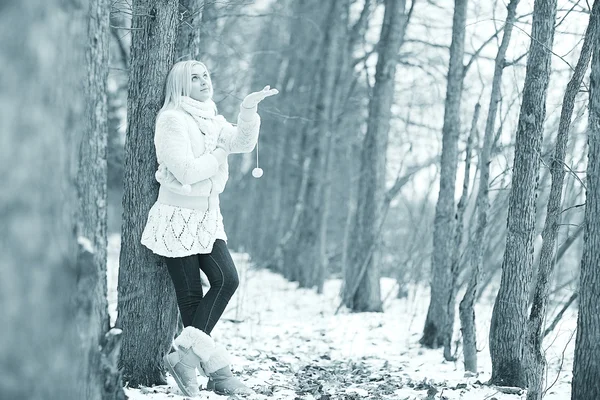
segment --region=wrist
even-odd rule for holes
[[[240,106],[240,110],[239,117],[244,120],[247,121],[251,121],[256,113],[257,113],[257,105],[255,105],[251,107],[249,107],[242,102]]]

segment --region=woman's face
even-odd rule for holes
[[[190,97],[198,101],[206,101],[210,99],[212,95],[212,84],[209,76],[207,71],[204,66],[197,64],[192,67],[191,86],[191,90]]]

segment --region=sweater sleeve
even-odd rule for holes
[[[155,143],[158,163],[165,165],[170,172],[174,175],[177,180],[183,184],[192,184],[209,178],[216,174],[219,166],[218,161],[212,154],[206,154],[199,157],[194,157],[185,121],[176,111],[168,110],[161,113],[158,117],[156,123]]]
[[[218,145],[230,153],[248,153],[253,151],[258,139],[261,120],[256,110],[256,106],[250,109],[241,107],[236,126],[226,122],[220,133],[218,141]]]

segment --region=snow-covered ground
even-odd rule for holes
[[[428,289],[413,286],[407,299],[392,299],[386,304],[384,313],[369,313],[351,314],[343,309],[335,316],[339,301],[340,280],[328,280],[322,296],[313,291],[302,289],[269,271],[253,268],[246,255],[233,254],[240,276],[240,287],[212,334],[215,340],[224,344],[234,356],[233,370],[258,393],[249,399],[394,399],[401,400],[430,399],[465,399],[482,400],[525,399],[525,394],[505,394],[485,384],[491,374],[491,364],[487,343],[487,337],[492,306],[488,295],[476,310],[480,373],[476,376],[465,376],[460,349],[458,362],[444,362],[441,350],[423,349],[418,343],[428,307]],[[566,400],[570,398],[570,386],[575,338],[576,312],[570,309],[554,332],[548,336],[545,344],[548,363],[546,400]],[[125,390],[130,399],[185,399],[169,375],[168,386]],[[109,242],[109,311],[114,322],[116,311],[116,291],[119,237],[111,236]],[[393,289],[394,282],[384,278],[381,289],[384,295]],[[202,398],[211,399],[227,398],[204,390]]]

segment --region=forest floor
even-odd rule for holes
[[[385,313],[350,313],[343,307],[338,314],[340,280],[328,280],[321,296],[313,290],[300,289],[273,272],[252,267],[244,254],[233,254],[240,276],[240,287],[212,334],[215,340],[225,345],[233,355],[233,372],[257,392],[247,399],[333,400],[337,399],[452,400],[456,399],[491,400],[525,399],[526,394],[505,394],[495,387],[486,384],[491,375],[491,363],[487,344],[493,297],[485,295],[476,309],[479,371],[476,375],[465,374],[460,346],[456,362],[445,362],[441,350],[424,349],[418,343],[424,324],[428,303],[428,287],[410,287],[408,298],[396,299],[393,279],[382,279]],[[560,324],[545,340],[546,356],[548,363],[546,400],[569,400],[575,337],[576,312],[569,308]],[[130,399],[176,400],[185,399],[172,378],[168,375],[168,385],[124,390]],[[109,243],[109,305],[112,321],[116,318],[116,290],[119,236],[111,236]],[[202,399],[228,399],[203,389]],[[200,385],[205,385],[206,377],[199,376]],[[456,326],[455,339],[461,333]]]

